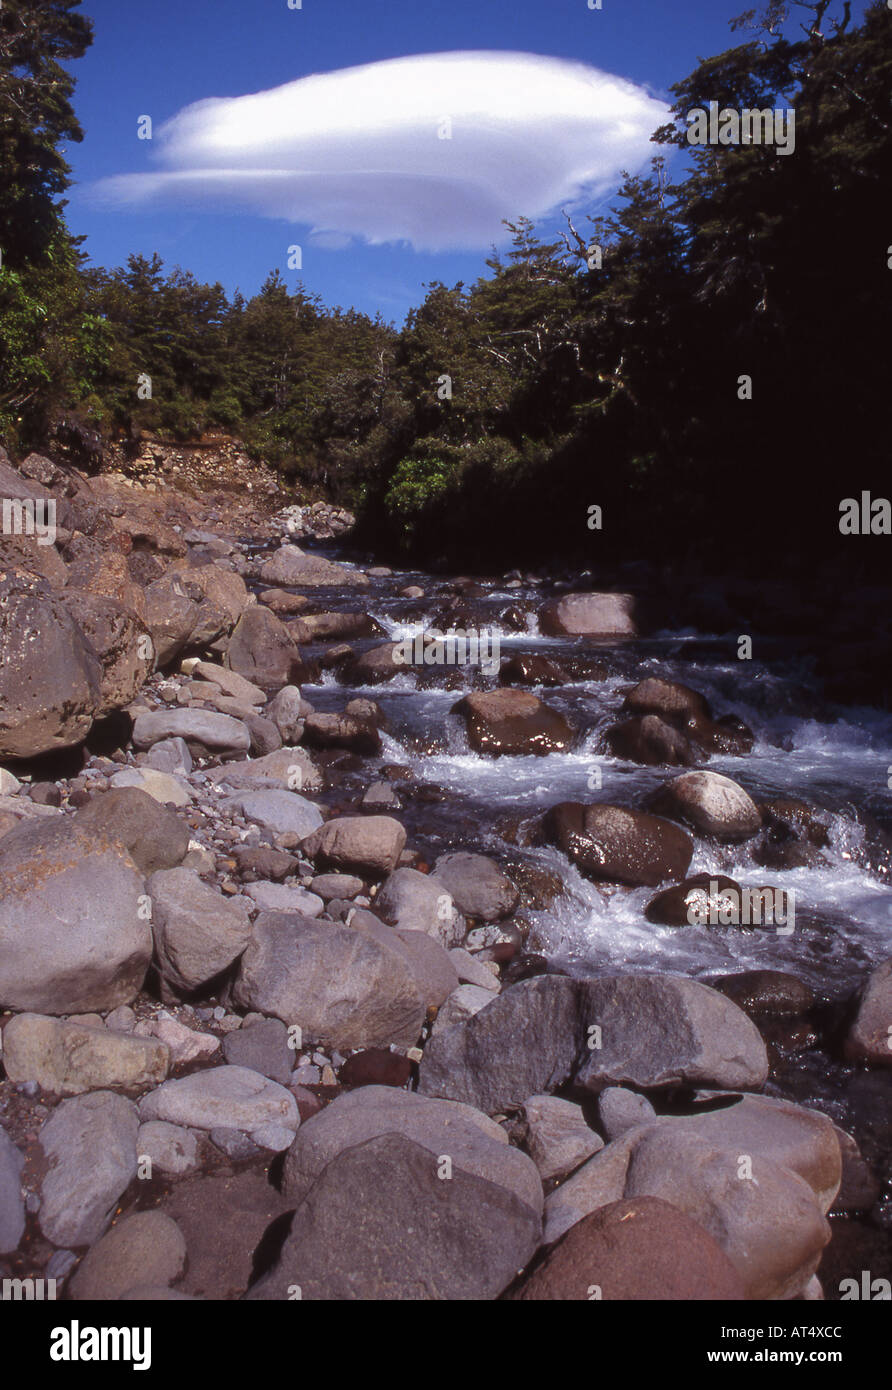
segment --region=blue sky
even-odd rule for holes
[[[159,253],[166,262],[250,295],[277,265],[291,284],[299,275],[288,269],[288,247],[301,245],[303,284],[329,304],[351,305],[399,324],[431,280],[472,282],[484,269],[496,201],[541,200],[583,175],[591,180],[579,194],[588,210],[607,204],[618,160],[640,168],[658,148],[646,146],[653,112],[668,98],[668,87],[704,57],[742,41],[727,26],[748,0],[602,0],[602,10],[589,10],[587,0],[304,0],[299,11],[281,0],[85,0],[82,9],[95,23],[95,45],[73,68],[78,81],[75,104],[86,138],[67,150],[76,183],[69,195],[68,221],[96,265],[120,266],[130,252]],[[588,137],[584,122],[588,95],[580,68],[504,63],[492,68],[501,106],[494,120],[465,131],[459,109],[451,143],[432,144],[430,159],[444,178],[414,166],[418,135],[395,124],[440,81],[438,66],[406,64],[298,89],[285,105],[213,106],[159,138],[159,128],[192,103],[268,91],[303,78],[401,58],[483,50],[495,54],[530,54],[597,69],[631,84],[627,141],[612,149],[612,88],[603,96]],[[249,172],[192,175],[192,169],[233,161],[217,147],[248,127],[251,146],[239,160]],[[315,166],[311,178],[293,188],[282,167],[304,169],[308,160]],[[551,123],[548,110],[527,117],[551,92],[562,111]],[[264,144],[277,130],[281,145],[272,175]],[[137,139],[137,117],[152,116],[153,141]],[[459,57],[454,74],[477,81],[481,74]],[[125,174],[142,178],[114,185],[97,185]],[[395,107],[379,130],[381,103]],[[370,241],[393,234],[400,240],[370,245]],[[476,244],[450,245],[463,236]]]

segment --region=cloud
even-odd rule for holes
[[[191,104],[159,128],[150,150],[157,171],[108,178],[94,187],[104,202],[119,207],[167,204],[246,210],[308,226],[319,244],[340,245],[355,237],[370,243],[407,242],[419,250],[477,249],[504,240],[503,218],[538,217],[612,189],[622,168],[637,168],[647,155],[650,134],[667,119],[667,107],[635,84],[580,63],[522,53],[458,52],[407,57],[306,77],[270,90],[234,98],[211,98]]]

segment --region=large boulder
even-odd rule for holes
[[[233,991],[234,1000],[245,1008],[280,1018],[287,1026],[298,1025],[304,1039],[336,1047],[340,1051],[391,1044],[410,1046],[416,1044],[427,1008],[408,958],[399,948],[365,932],[300,916],[263,912],[256,918],[252,940],[242,958]]]
[[[358,685],[380,684],[406,672],[409,668],[405,663],[397,659],[396,653],[401,651],[403,643],[388,642],[360,654],[347,664],[344,676],[351,684]]]
[[[892,1066],[892,957],[873,971],[860,998],[857,1015],[847,1037],[845,1047],[846,1053],[851,1059],[873,1065]]]
[[[153,655],[147,630],[135,613],[110,598],[101,597],[69,589],[64,596],[65,605],[81,629],[100,664],[100,700],[95,711],[95,717],[99,718],[127,705],[132,701],[153,667]]]
[[[186,1243],[176,1223],[162,1212],[151,1210],[132,1213],[105,1234],[89,1252],[78,1268],[68,1287],[70,1297],[78,1301],[113,1301],[140,1287],[164,1288],[182,1275],[186,1260]]]
[[[261,578],[265,584],[276,586],[321,587],[363,587],[369,584],[367,576],[362,572],[328,560],[318,555],[305,552],[295,545],[286,543],[261,568]]]
[[[191,645],[200,615],[199,605],[191,595],[183,576],[166,574],[148,584],[145,590],[145,606],[144,619],[151,635],[156,663],[159,668],[166,666]]]
[[[276,1266],[249,1292],[249,1298],[284,1300],[295,1285],[305,1300],[494,1300],[533,1256],[541,1234],[538,1213],[505,1187],[466,1170],[458,1161],[447,1170],[442,1159],[418,1142],[390,1132],[343,1151],[324,1169],[298,1208]]]
[[[522,1106],[528,1096],[554,1092],[572,1078],[585,1046],[585,1019],[579,1007],[580,982],[566,977],[545,975],[526,980],[505,990],[471,1018],[438,1033],[427,1042],[420,1067],[418,1090],[421,1094],[464,1102],[488,1114]]]
[[[316,805],[294,791],[269,788],[259,790],[239,791],[227,798],[226,805],[234,812],[240,813],[251,823],[259,826],[271,835],[292,834],[303,840],[323,825],[321,813]]]
[[[300,652],[287,628],[271,610],[260,605],[252,605],[244,610],[229,639],[225,661],[229,669],[264,690],[277,689],[288,684],[294,671],[300,669]]]
[[[768,1078],[768,1060],[765,1045],[755,1024],[739,1008],[719,992],[684,976],[630,974],[599,977],[585,982],[585,1007],[589,1029],[596,1025],[598,1032],[589,1036],[588,1055],[576,1071],[576,1086],[594,1094],[612,1084],[642,1089],[687,1084],[758,1087]]]
[[[212,782],[228,787],[252,790],[276,789],[296,791],[317,791],[323,786],[322,774],[303,749],[286,746],[261,757],[228,764],[210,771],[208,776]]]
[[[545,835],[588,877],[636,885],[655,886],[666,880],[683,878],[693,856],[693,843],[690,836],[669,821],[640,811],[607,804],[584,805],[567,801],[557,805],[548,812],[544,820]]]
[[[84,834],[105,837],[123,845],[141,872],[147,875],[159,870],[174,868],[182,862],[188,852],[189,842],[189,827],[174,811],[139,787],[115,787],[93,796],[75,815],[74,824]]]
[[[401,868],[394,871],[383,883],[375,899],[375,913],[390,925],[425,933],[449,948],[464,940],[466,925],[445,885],[433,877],[410,868]]]
[[[334,818],[311,834],[302,842],[301,851],[319,868],[358,873],[362,875],[382,876],[395,868],[406,843],[406,832],[403,826],[391,817],[374,815]]]
[[[0,1255],[17,1249],[25,1228],[25,1207],[21,1184],[21,1175],[25,1160],[24,1156],[0,1126]]]
[[[375,756],[381,749],[381,737],[378,727],[372,720],[341,713],[314,713],[306,717],[303,736],[306,746],[314,748],[342,748],[362,756]]]
[[[144,881],[121,843],[98,831],[87,832],[65,817],[23,822],[0,839],[0,881],[4,886],[0,904],[0,1008],[56,1014],[109,1010],[130,1001],[141,986],[151,959],[152,931],[141,910]]]
[[[139,1123],[135,1104],[105,1089],[63,1100],[46,1120],[38,1136],[48,1167],[42,1182],[39,1221],[42,1234],[56,1246],[67,1248],[93,1244],[109,1226],[119,1198],[137,1174],[137,1138]]]
[[[623,707],[634,715],[655,714],[681,727],[687,726],[698,719],[711,719],[709,703],[703,695],[680,683],[656,677],[647,677],[625,694]]]
[[[178,990],[191,991],[211,980],[231,965],[244,951],[251,937],[251,922],[248,902],[241,898],[226,898],[202,881],[192,869],[174,868],[153,873],[147,884],[152,906],[152,926],[160,971],[164,979]]]
[[[168,1047],[158,1040],[117,1033],[103,1026],[91,1025],[30,1013],[22,1013],[12,1018],[3,1032],[3,1060],[7,1076],[11,1082],[37,1082],[43,1091],[65,1096],[108,1087],[128,1088],[159,1084],[167,1075],[170,1060]]]
[[[461,1101],[490,1113],[521,1104],[530,1094],[552,1093],[571,1079],[578,1090],[594,1094],[611,1085],[630,1085],[642,1089],[686,1084],[755,1087],[764,1084],[768,1074],[767,1051],[758,1031],[749,1018],[723,995],[683,976],[631,974],[580,980],[546,976],[523,981],[503,992],[471,1018],[435,1034],[427,1044],[420,1067],[419,1091]]]
[[[303,1200],[328,1164],[342,1152],[383,1134],[396,1133],[423,1146],[434,1156],[448,1155],[454,1164],[510,1191],[539,1214],[543,1209],[543,1197],[540,1176],[530,1159],[508,1143],[506,1132],[495,1121],[469,1106],[430,1098],[380,1085],[372,1085],[340,1095],[335,1102],[302,1125],[285,1159],[282,1177],[282,1191],[295,1203]]]
[[[451,895],[460,911],[466,915],[488,922],[498,921],[511,916],[519,904],[520,896],[517,887],[496,862],[487,856],[465,852],[457,852],[440,856],[434,865],[433,876]]]
[[[762,827],[762,816],[755,802],[737,782],[718,773],[707,771],[692,771],[676,777],[659,789],[650,802],[654,810],[661,814],[686,823],[699,833],[724,842],[739,842],[756,834]]]
[[[759,1151],[756,1142],[748,1138],[745,1147],[724,1141],[719,1125],[708,1135],[668,1122],[629,1131],[596,1155],[546,1200],[546,1243],[553,1243],[585,1216],[611,1202],[650,1196],[666,1201],[703,1227],[725,1252],[740,1276],[747,1299],[787,1299],[801,1296],[813,1276],[831,1233],[818,1198],[804,1177]]]
[[[250,733],[243,722],[226,714],[206,710],[182,708],[167,708],[138,715],[134,723],[132,738],[136,750],[150,749],[155,743],[172,738],[182,738],[191,752],[199,756],[213,754],[223,757],[245,756],[249,751],[251,744]]]
[[[542,633],[549,636],[583,636],[603,638],[620,637],[634,637],[637,633],[634,597],[628,594],[618,593],[572,593],[548,600],[539,611],[539,625]]]
[[[681,1210],[659,1197],[642,1196],[608,1203],[584,1217],[564,1235],[510,1297],[522,1301],[573,1301],[597,1299],[608,1301],[660,1301],[741,1300],[746,1296],[743,1281],[727,1254],[705,1228]]]
[[[236,1065],[224,1065],[195,1072],[190,1075],[165,1082],[142,1098],[138,1107],[141,1121],[161,1120],[178,1125],[209,1131],[219,1128],[234,1129],[252,1133],[271,1125],[281,1126],[293,1132],[297,1131],[300,1121],[296,1100],[289,1090],[255,1070]]]
[[[546,754],[556,751],[565,751],[573,741],[573,731],[563,715],[547,706],[537,697],[526,691],[507,687],[485,692],[473,692],[453,706],[453,712],[464,716],[470,745],[475,751],[495,756],[506,755]]]
[[[13,572],[0,575],[0,757],[27,758],[80,744],[89,732],[96,712],[103,706],[103,672],[101,662],[60,594],[53,593],[44,581]]]
[[[702,756],[681,731],[656,714],[635,715],[609,728],[604,735],[606,746],[612,755],[621,759],[647,765],[692,766],[702,760]]]

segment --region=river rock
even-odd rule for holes
[[[202,756],[212,753],[222,757],[234,757],[247,754],[250,748],[250,734],[243,722],[216,711],[180,708],[169,708],[139,715],[135,721],[132,735],[134,748],[146,750],[159,741],[179,737],[183,738],[190,750]]]
[[[313,861],[317,868],[330,869],[380,877],[395,869],[406,842],[406,831],[400,823],[391,817],[374,815],[354,817],[340,817],[329,821],[311,834],[302,842],[301,849],[304,855]]]
[[[248,1298],[287,1299],[289,1287],[299,1286],[305,1299],[412,1301],[416,1300],[495,1299],[534,1255],[540,1236],[540,1218],[533,1209],[501,1185],[472,1174],[455,1162],[448,1182],[438,1176],[439,1159],[425,1147],[399,1134],[386,1134],[344,1151],[327,1166],[297,1209],[277,1265],[251,1291]]]
[[[285,744],[292,745],[302,738],[304,730],[304,706],[299,687],[294,685],[284,685],[269,702],[264,711],[265,717],[273,722]]]
[[[599,1027],[598,1046],[590,1047],[574,1079],[579,1088],[597,1094],[607,1085],[627,1085],[641,1089],[686,1083],[735,1087],[760,1087],[768,1077],[768,1058],[761,1034],[746,1014],[717,991],[684,976],[628,974],[601,976],[585,981],[583,1004],[587,1025]]]
[[[287,628],[271,610],[257,604],[244,610],[230,637],[225,659],[230,670],[262,690],[277,689],[289,683],[293,671],[300,668],[300,652]]]
[[[117,1300],[139,1285],[166,1286],[177,1280],[183,1273],[186,1257],[186,1242],[176,1223],[159,1210],[136,1212],[126,1217],[103,1236],[88,1253],[67,1286],[68,1295],[76,1301]]]
[[[296,1132],[300,1122],[296,1101],[290,1091],[255,1070],[235,1065],[226,1065],[199,1071],[185,1077],[168,1081],[142,1098],[139,1107],[140,1120],[145,1121],[157,1119],[208,1131],[221,1127],[251,1132],[269,1123],[283,1124]]]
[[[227,1035],[223,1043],[223,1052],[227,1063],[256,1071],[283,1085],[290,1084],[295,1055],[294,1049],[289,1047],[287,1027],[278,1018],[258,1020]]]
[[[632,595],[620,593],[586,593],[569,594],[548,600],[539,611],[539,629],[545,636],[633,637],[637,635],[635,615],[635,601]]]
[[[217,686],[223,694],[252,706],[265,705],[267,698],[265,691],[233,669],[205,661],[198,661],[191,672],[193,679],[211,683]]]
[[[392,926],[423,932],[450,948],[464,940],[466,925],[443,881],[410,868],[395,869],[383,883],[375,899],[375,913]]]
[[[602,1131],[609,1141],[616,1139],[629,1130],[656,1120],[656,1113],[650,1101],[644,1096],[620,1086],[608,1086],[600,1092],[598,1098],[598,1120]]]
[[[61,1101],[41,1128],[38,1141],[49,1165],[41,1186],[40,1227],[45,1237],[58,1247],[75,1247],[94,1243],[109,1225],[119,1198],[136,1175],[137,1167],[136,1142],[139,1124],[136,1105],[111,1091],[98,1091]]]
[[[95,713],[104,704],[102,664],[60,595],[53,593],[45,582],[13,571],[0,575],[0,757],[27,758],[80,744],[89,732]]]
[[[145,792],[161,805],[171,805],[181,807],[190,805],[192,801],[192,794],[187,785],[175,776],[149,767],[127,768],[113,775],[110,780],[110,788],[134,787]]]
[[[711,914],[717,917],[728,901],[736,908],[740,901],[741,887],[736,881],[721,874],[702,873],[691,877],[663,891],[650,900],[645,909],[645,917],[652,923],[677,927],[707,923]],[[712,883],[718,884],[715,892],[710,891]]]
[[[242,959],[233,992],[235,1002],[301,1028],[304,1038],[344,1050],[391,1044],[413,1046],[419,1036],[426,1006],[404,952],[358,930],[296,916],[262,912],[255,921],[252,940]]]
[[[73,589],[63,595],[66,607],[82,631],[100,666],[100,698],[94,711],[94,718],[100,718],[131,703],[153,666],[153,653],[148,643],[148,631],[134,612],[111,598],[91,594]]]
[[[816,1003],[814,991],[803,981],[788,972],[768,970],[756,970],[721,976],[707,982],[731,999],[752,1018],[786,1018],[799,1017],[809,1011]]]
[[[892,957],[874,970],[869,979],[859,1002],[857,1015],[846,1040],[845,1049],[847,1057],[873,1065],[892,1066]]]
[[[476,752],[494,755],[543,755],[556,751],[567,751],[573,740],[573,732],[565,717],[528,692],[507,687],[490,691],[474,692],[460,700],[453,708],[453,712],[461,714],[465,720],[470,746]]]
[[[526,1149],[535,1163],[543,1182],[565,1177],[603,1147],[603,1139],[587,1125],[580,1105],[549,1095],[530,1096],[523,1105]]]
[[[226,803],[234,812],[239,813],[252,823],[260,826],[271,835],[292,834],[303,840],[323,825],[322,815],[316,805],[294,791],[271,789],[269,790],[241,791],[229,797]]]
[[[612,755],[620,759],[645,765],[692,766],[701,761],[701,756],[682,732],[657,714],[647,714],[640,716],[635,716],[609,728],[604,737],[607,748]]]
[[[261,567],[261,578],[264,583],[276,586],[319,587],[366,587],[370,582],[365,574],[358,570],[327,560],[321,556],[305,552],[295,545],[286,543]]]
[[[466,1021],[491,1001],[493,995],[490,991],[477,986],[465,984],[461,985],[451,992],[439,1009],[432,1031],[432,1036],[456,1024]]]
[[[169,808],[161,805],[146,791],[136,788],[116,788],[94,795],[88,803],[77,811],[74,824],[82,833],[110,838],[124,846],[142,873],[150,874],[158,870],[171,869],[180,864],[188,852],[189,840],[188,826]]]
[[[154,873],[146,884],[152,904],[152,927],[159,966],[163,978],[177,989],[188,992],[211,980],[232,964],[243,952],[251,937],[250,909],[245,899],[225,897],[202,881],[194,871],[182,867]]]
[[[384,1134],[395,1133],[424,1146],[435,1159],[447,1154],[456,1166],[507,1189],[538,1213],[542,1212],[543,1200],[540,1177],[530,1159],[508,1143],[504,1129],[486,1116],[469,1106],[430,1098],[384,1086],[368,1086],[340,1095],[332,1104],[301,1126],[285,1160],[282,1179],[283,1193],[293,1202],[302,1201],[329,1163],[346,1150]]]
[[[298,886],[260,880],[247,885],[245,892],[257,905],[267,910],[286,913],[295,913],[308,917],[318,917],[322,912],[324,907],[323,898]]]
[[[160,668],[166,667],[189,646],[200,620],[200,606],[190,594],[182,576],[174,574],[166,574],[147,585],[145,589],[145,607],[144,620],[150,632],[156,665]]]
[[[362,756],[373,756],[380,751],[381,743],[380,732],[373,722],[342,714],[332,714],[313,713],[305,719],[304,740],[310,748],[343,748]]]
[[[322,774],[303,749],[286,747],[264,756],[212,769],[209,775],[211,781],[229,787],[251,790],[275,789],[307,792],[321,789],[323,782]]]
[[[349,664],[344,676],[354,685],[380,684],[406,672],[411,669],[406,663],[398,660],[395,654],[402,651],[402,643],[384,643],[357,656]]]
[[[629,884],[655,886],[666,879],[683,878],[693,854],[693,843],[689,835],[667,820],[639,811],[612,805],[563,802],[548,811],[543,823],[546,835],[586,876]]]
[[[182,738],[170,738],[158,742],[145,754],[140,770],[152,769],[177,777],[186,777],[193,769],[193,760],[186,743]]]
[[[0,839],[0,880],[4,884],[0,905],[0,1008],[55,1014],[108,1010],[131,1000],[141,986],[151,958],[151,928],[139,915],[143,881],[124,847],[95,830],[86,833],[69,818],[57,817],[23,822]]]
[[[157,1169],[163,1173],[180,1176],[195,1170],[201,1162],[199,1139],[195,1132],[185,1127],[158,1120],[153,1120],[140,1124],[137,1137],[137,1150],[139,1162],[149,1161],[153,1170]]]
[[[573,1076],[584,1042],[583,1021],[578,1010],[579,982],[562,976],[539,976],[505,989],[468,1021],[443,1031],[428,1041],[420,1064],[418,1093],[459,1101],[490,1114],[521,1106],[529,1096],[555,1091]]]
[[[649,677],[640,682],[626,694],[622,707],[635,715],[657,715],[683,728],[693,720],[711,718],[711,711],[707,700],[703,695],[680,683],[655,677]]]
[[[567,671],[560,665],[541,654],[514,654],[502,663],[499,674],[499,682],[504,685],[518,684],[527,685],[559,686],[567,683],[570,678]]]
[[[0,1254],[15,1251],[25,1230],[25,1210],[21,1184],[21,1174],[24,1164],[24,1156],[0,1126]]]
[[[579,1220],[557,1243],[510,1297],[519,1301],[635,1300],[661,1301],[744,1300],[744,1283],[728,1256],[706,1229],[683,1211],[658,1197],[641,1196],[609,1203]]]
[[[451,895],[460,911],[468,916],[489,922],[498,921],[511,916],[520,902],[520,894],[515,884],[494,860],[484,855],[462,852],[440,855],[434,866],[433,875]]]
[[[659,813],[685,822],[699,833],[726,842],[739,842],[756,834],[761,827],[762,817],[754,801],[738,783],[720,774],[707,771],[693,771],[681,775],[663,786],[652,798],[653,809]]]
[[[158,1084],[166,1078],[169,1065],[169,1051],[162,1042],[111,1031],[103,1026],[92,1026],[31,1013],[21,1013],[10,1020],[3,1033],[3,1060],[7,1076],[13,1082],[36,1081],[43,1091],[65,1096],[108,1087],[127,1088]]]

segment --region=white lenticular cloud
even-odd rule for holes
[[[521,53],[459,52],[401,58],[308,77],[253,95],[196,101],[163,125],[150,146],[157,172],[118,176],[97,185],[103,199],[123,207],[169,202],[254,212],[308,226],[318,245],[342,245],[347,237],[372,243],[407,242],[419,250],[476,249],[504,240],[503,218],[536,217],[611,189],[621,169],[638,167],[647,156],[650,134],[667,119],[667,107],[636,85],[584,64]]]

